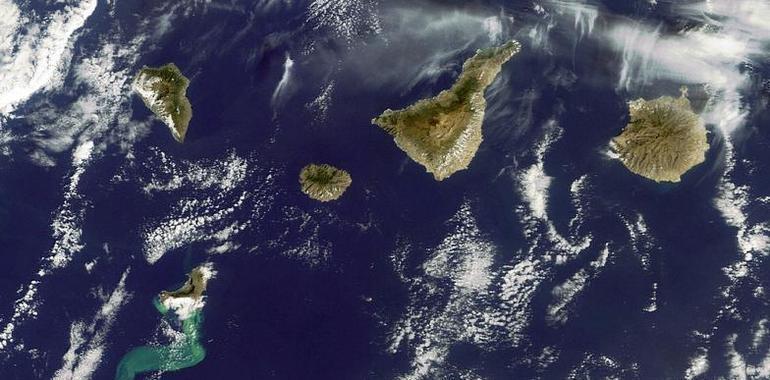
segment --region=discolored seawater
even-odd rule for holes
[[[115,377],[116,380],[130,380],[142,373],[157,371],[169,372],[195,366],[205,358],[206,352],[200,341],[200,329],[202,324],[203,316],[201,311],[196,311],[189,318],[182,320],[182,330],[184,337],[166,346],[147,345],[134,348],[121,358]],[[156,309],[163,315],[168,315],[168,309],[160,303],[156,296],[153,300]]]

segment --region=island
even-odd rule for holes
[[[197,365],[206,357],[206,351],[201,342],[201,328],[203,320],[202,310],[204,305],[204,294],[208,280],[214,277],[215,273],[211,264],[207,263],[194,268],[189,274],[187,280],[181,287],[174,291],[162,291],[158,296],[153,298],[153,303],[157,311],[165,317],[169,316],[169,311],[173,311],[176,318],[166,320],[171,324],[181,324],[181,333],[173,335],[173,339],[168,345],[162,346],[154,344],[136,347],[131,350],[122,357],[118,365],[115,380],[134,380],[138,374],[155,371],[175,371]]]
[[[134,80],[132,87],[149,109],[168,126],[174,139],[181,143],[183,142],[192,116],[192,107],[186,96],[186,91],[189,85],[189,81],[181,72],[175,64],[171,63],[155,68],[144,66]]]
[[[651,100],[639,99],[629,102],[630,121],[621,134],[612,139],[610,146],[611,152],[632,172],[657,182],[679,182],[683,174],[705,160],[705,154],[708,149],[707,132],[701,118],[693,112],[690,102],[687,97],[687,90],[683,87],[681,96],[677,98],[666,96]]]
[[[302,192],[311,198],[322,202],[326,202],[338,199],[352,183],[352,178],[346,171],[339,169],[327,164],[309,164],[300,171],[299,180]]]
[[[188,276],[187,281],[178,289],[174,291],[161,291],[159,295],[159,300],[167,309],[174,310],[179,314],[180,319],[184,319],[195,310],[203,307],[203,293],[205,292],[208,279],[211,278],[210,271],[207,266],[200,266],[193,269]]]
[[[439,181],[447,178],[457,171],[466,169],[475,155],[482,141],[482,127],[486,106],[484,95],[485,90],[494,80],[505,63],[514,55],[520,51],[521,45],[516,41],[509,41],[503,45],[479,50],[463,64],[461,73],[451,88],[443,91],[434,97],[421,100],[406,108],[399,110],[386,110],[371,122],[382,128],[394,138],[396,145],[408,155],[411,159],[420,164]]]

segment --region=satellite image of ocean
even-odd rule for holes
[[[0,380],[117,379],[437,380],[516,379],[770,379],[770,0],[0,0]]]

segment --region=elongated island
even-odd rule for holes
[[[326,202],[338,199],[346,190],[352,182],[350,174],[343,170],[327,164],[309,164],[300,171],[299,180],[302,192],[311,198],[322,202]]]
[[[157,68],[143,67],[133,81],[133,88],[150,110],[168,126],[174,139],[180,143],[184,141],[187,130],[192,117],[192,110],[191,105],[186,95],[186,91],[189,85],[189,81],[181,72],[175,64],[171,63]]]
[[[707,134],[704,124],[700,117],[694,113],[687,97],[687,90],[683,87],[681,96],[677,98],[666,96],[651,100],[639,99],[629,102],[630,121],[621,134],[611,140],[610,149],[630,171],[657,182],[679,182],[683,174],[705,160],[705,154],[708,149]]]
[[[503,64],[520,51],[520,44],[516,41],[509,41],[503,45],[479,50],[464,63],[461,74],[451,88],[440,92],[437,96],[421,100],[406,108],[399,110],[387,110],[371,121],[382,128],[394,138],[396,145],[408,155],[411,159],[420,164],[439,181],[449,177],[456,172],[467,168],[475,155],[482,141],[482,127],[486,106],[484,92],[500,72]]]

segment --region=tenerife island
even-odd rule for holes
[[[346,190],[352,182],[352,178],[346,171],[339,169],[327,164],[309,164],[302,169],[299,176],[299,180],[302,192],[311,198],[322,202],[326,202],[338,199]]]
[[[189,85],[189,81],[181,72],[175,64],[170,63],[158,68],[146,67],[142,68],[133,82],[133,88],[140,96],[146,106],[167,125],[176,141],[183,143],[192,115],[192,107],[186,96],[186,91]]]
[[[683,87],[681,96],[677,98],[665,96],[652,100],[639,99],[629,102],[630,121],[621,134],[611,140],[610,149],[630,171],[657,182],[679,182],[684,173],[705,160],[705,153],[708,149],[707,134],[703,121],[693,111],[687,96],[687,90]]]
[[[394,138],[396,145],[413,160],[422,165],[439,181],[447,178],[457,171],[466,169],[475,155],[482,141],[482,126],[486,105],[484,92],[500,72],[502,66],[514,55],[520,51],[520,42],[510,41],[500,46],[478,50],[475,55],[467,60],[463,65],[461,74],[451,88],[440,92],[437,96],[419,101],[404,109],[398,110],[387,110],[371,121],[382,128]]]

